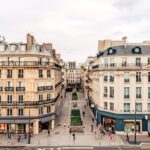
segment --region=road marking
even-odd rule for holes
[[[60,147],[56,148],[57,147],[53,148],[38,148],[38,150],[61,150],[61,148]]]
[[[62,149],[94,149],[94,147],[62,147]]]

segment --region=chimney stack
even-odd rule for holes
[[[35,45],[35,39],[33,35],[32,37],[32,35],[28,33],[27,36],[27,50],[31,49],[33,45],[34,43]]]
[[[124,47],[126,48],[127,44],[127,36],[124,36],[122,39]]]
[[[52,44],[50,43],[43,43],[45,49],[50,51],[54,48],[52,48]]]

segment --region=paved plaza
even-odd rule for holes
[[[84,98],[83,93],[79,92],[78,93],[79,100],[76,101],[77,105],[81,111],[81,117],[83,120],[84,129],[84,133],[76,133],[76,138],[74,141],[72,134],[69,133],[70,117],[70,111],[73,106],[73,102],[74,103],[71,99],[71,93],[67,93],[66,98],[64,101],[63,107],[61,113],[61,115],[56,125],[55,129],[51,131],[50,136],[48,135],[46,130],[41,133],[38,135],[34,135],[31,139],[31,143],[30,145],[26,144],[26,142],[23,136],[23,135],[20,143],[17,142],[17,136],[13,135],[11,140],[7,140],[7,138],[5,135],[1,135],[1,139],[0,141],[1,145],[8,146],[35,146],[83,146],[87,146],[91,147],[96,146],[122,146],[125,144],[129,145],[125,140],[125,139],[115,134],[112,140],[109,139],[107,134],[102,136],[101,138],[99,135],[99,130],[97,126],[95,121],[94,124],[92,120],[93,116],[93,115],[89,107],[90,106],[83,107],[88,104],[87,103]],[[91,125],[95,126],[94,127],[94,131],[92,133],[91,130]],[[83,117],[82,111],[83,112],[84,111],[85,112],[85,116]],[[66,126],[63,125],[66,124]]]

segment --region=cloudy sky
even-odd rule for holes
[[[128,41],[133,42],[137,42],[150,39],[150,0],[0,0],[0,35],[4,35],[7,42],[14,42],[25,41],[25,35],[29,32],[35,36],[37,42],[41,43],[44,42],[51,42],[59,53],[61,53],[62,56],[66,61],[71,60],[76,60],[82,62],[90,55],[95,55],[97,52],[97,41],[101,39],[121,39],[124,35],[128,36]]]

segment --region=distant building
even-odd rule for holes
[[[80,65],[76,65],[76,62],[73,61],[72,63],[71,61],[67,63],[67,75],[66,76],[68,85],[69,84],[74,84],[82,82],[81,81],[81,66]]]

